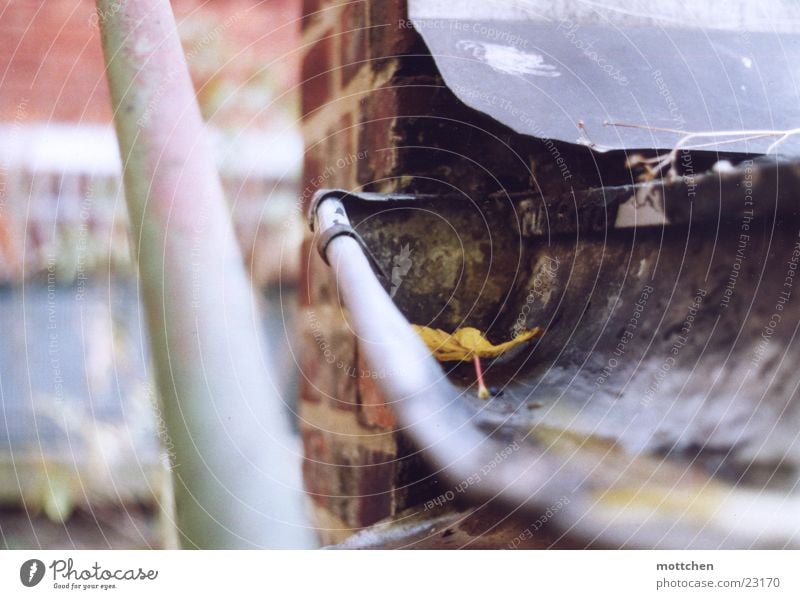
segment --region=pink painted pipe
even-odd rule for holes
[[[264,367],[259,332],[260,320],[242,261],[168,0],[96,1],[124,173],[125,192],[131,227],[131,244],[139,269],[142,298],[147,318],[156,381],[162,403],[175,497],[178,533],[184,547],[218,548],[307,546],[312,542],[304,523],[299,478],[281,465],[299,463],[279,397]]]

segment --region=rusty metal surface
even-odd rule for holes
[[[369,527],[330,549],[539,549],[576,549],[586,547],[586,541],[565,538],[548,525],[546,516],[533,521],[521,514],[509,515],[505,509],[488,506],[480,508],[458,506],[448,506],[443,508],[406,510],[392,518]],[[596,544],[594,548],[602,548],[602,544]]]
[[[477,198],[470,202],[388,201],[383,209],[353,199],[347,206],[355,225],[388,273],[398,266],[397,255],[412,261],[395,285],[393,299],[410,321],[449,329],[475,325],[497,340],[509,339],[517,327],[545,326],[545,336],[533,346],[486,366],[487,380],[502,392],[485,403],[475,396],[470,367],[443,365],[452,387],[443,400],[457,429],[467,422],[497,443],[522,447],[466,493],[479,503],[496,496],[510,510],[536,516],[563,492],[572,500],[553,520],[565,536],[608,546],[671,547],[797,547],[800,531],[800,404],[797,400],[800,308],[795,277],[800,254],[800,222],[796,209],[797,164],[769,161],[744,163],[732,171],[576,195],[560,219],[545,219],[539,231],[523,225],[537,209],[553,203],[542,198]],[[584,200],[595,207],[601,197],[605,226],[583,227],[579,217]],[[491,456],[474,452],[472,470],[479,473]],[[538,477],[516,487],[511,472],[516,470],[521,481],[534,470]],[[647,208],[649,216],[641,226],[637,214]],[[543,472],[553,485],[540,487]],[[661,201],[638,202],[657,193]],[[468,477],[451,481],[457,489]],[[470,469],[464,463],[456,479]]]
[[[682,135],[665,129],[690,131],[773,130],[794,129],[800,117],[798,90],[793,78],[800,55],[797,21],[784,17],[795,9],[776,1],[761,3],[736,26],[716,10],[701,11],[699,23],[688,17],[689,7],[670,1],[638,13],[628,7],[555,5],[536,1],[511,12],[499,2],[496,10],[469,10],[458,4],[448,10],[434,11],[423,2],[413,2],[410,9],[415,29],[422,35],[447,85],[467,105],[487,114],[521,134],[573,143],[587,143],[587,134],[577,126],[583,120],[592,142],[602,149],[673,148]],[[701,140],[727,142],[714,149],[763,153],[779,136],[766,138],[730,141],[730,136]],[[800,145],[795,137],[781,144],[780,151],[797,154]],[[634,123],[645,128],[607,127],[606,122]],[[744,3],[734,2],[723,12],[737,14]],[[676,8],[675,14],[658,16],[666,8]]]

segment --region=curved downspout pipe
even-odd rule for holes
[[[178,529],[183,547],[216,548],[298,547],[312,545],[309,530],[304,528],[300,482],[276,474],[284,464],[300,463],[277,392],[265,370],[259,333],[261,322],[242,260],[168,0],[96,0],[124,174],[125,193],[131,225],[131,247],[139,269],[141,294],[147,318],[155,376],[162,403],[172,470]]]
[[[403,430],[449,483],[454,486],[480,475],[481,483],[469,486],[470,496],[477,501],[502,501],[510,507],[539,512],[556,498],[569,493],[580,481],[568,474],[555,479],[549,475],[555,471],[553,458],[526,445],[507,443],[488,437],[476,428],[460,397],[461,392],[448,382],[441,368],[377,279],[360,238],[352,228],[341,199],[347,193],[341,190],[322,190],[315,196],[310,209],[310,222],[317,235],[317,246],[322,256],[331,266],[343,304],[348,310],[348,321],[356,334],[368,367],[373,371]],[[511,457],[498,460],[498,455]]]

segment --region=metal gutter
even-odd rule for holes
[[[488,437],[473,427],[470,414],[460,403],[462,392],[449,383],[442,370],[380,283],[357,235],[352,229],[341,199],[346,192],[323,190],[316,195],[311,207],[310,220],[318,235],[318,247],[332,268],[343,303],[348,309],[349,320],[357,335],[368,366],[376,373],[382,389],[397,414],[401,427],[451,482],[455,483],[472,477],[497,454],[507,451],[508,444]],[[530,467],[547,457],[524,449],[524,456],[519,461],[529,463],[528,467],[520,469],[518,461],[501,463],[492,471],[492,487],[478,487],[475,494],[483,501],[494,500],[500,490],[504,497],[517,505],[530,504],[538,505],[548,497],[557,495],[566,491],[567,481],[554,482],[539,473],[549,470]]]
[[[320,190],[311,205],[309,218],[321,255],[332,268],[343,305],[368,367],[372,369],[387,401],[398,417],[399,430],[410,438],[450,488],[466,488],[466,496],[473,505],[496,504],[508,513],[539,521],[545,513],[548,527],[587,546],[614,547],[713,548],[797,546],[800,541],[800,511],[797,497],[764,490],[759,493],[741,489],[692,469],[688,477],[688,464],[645,453],[629,454],[612,443],[549,427],[530,428],[523,436],[488,435],[478,428],[476,413],[468,409],[467,391],[452,385],[379,281],[358,234],[352,228],[345,206],[348,193],[342,190]],[[569,500],[553,514],[552,505],[562,505],[565,497]],[[740,516],[749,512],[751,520]]]

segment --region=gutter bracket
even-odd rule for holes
[[[352,227],[342,204],[342,198],[350,194],[346,191],[341,189],[326,189],[316,192],[309,207],[308,216],[309,225],[312,232],[318,233],[316,244],[317,250],[325,263],[330,266],[327,251],[329,245],[336,238],[343,235],[353,238],[359,245],[364,253],[373,271],[384,283],[389,281],[388,275],[357,231]],[[335,200],[341,205],[335,208],[335,216],[330,223],[318,227],[318,209],[325,200]]]

